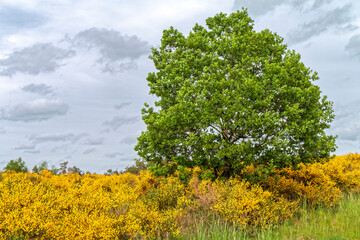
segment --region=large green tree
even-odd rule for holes
[[[243,168],[250,164],[260,165],[267,168],[278,168],[328,157],[336,148],[334,136],[326,135],[324,130],[328,128],[334,117],[332,105],[313,82],[318,79],[317,73],[310,70],[300,60],[300,55],[288,49],[282,38],[268,30],[257,32],[253,29],[253,21],[248,15],[246,9],[229,15],[221,13],[206,20],[206,27],[196,24],[187,37],[172,27],[164,31],[160,47],[152,49],[151,57],[157,70],[147,76],[151,93],[157,97],[154,108],[146,104],[141,114],[148,129],[142,133],[135,148],[140,156],[150,164],[150,169],[159,173],[167,173],[171,166],[200,167],[204,169],[213,169],[216,177],[221,172],[222,176],[229,177],[235,173],[240,173]]]

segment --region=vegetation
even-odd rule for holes
[[[350,154],[345,156],[339,156],[323,162],[302,164],[296,169],[288,168],[273,171],[267,179],[256,184],[248,182],[239,175],[226,181],[220,180],[213,181],[201,178],[202,169],[198,168],[186,168],[184,172],[176,171],[173,175],[166,177],[156,177],[147,170],[141,171],[137,174],[128,173],[107,175],[70,173],[55,175],[47,170],[37,173],[8,171],[1,173],[0,192],[0,237],[7,239],[152,239],[210,239],[206,236],[222,239],[234,236],[253,237],[260,239],[294,239],[294,237],[315,237],[320,240],[322,236],[342,236],[346,239],[355,239],[359,237],[358,229],[343,225],[342,221],[357,221],[358,206],[355,200],[341,203],[342,196],[356,196],[360,188],[360,154]],[[255,176],[264,170],[253,165],[245,168],[242,175]],[[351,232],[340,235],[341,231],[326,230],[337,224]],[[346,210],[344,203],[349,203],[354,212],[346,219],[342,209]],[[316,225],[321,233],[327,231],[328,235],[316,232]],[[183,176],[187,176],[189,180],[185,182]],[[305,223],[314,218],[313,223]],[[330,224],[326,229],[324,223]]]
[[[62,162],[60,163],[57,169],[53,164],[50,169],[48,162],[44,161],[38,165],[34,165],[32,169],[32,173],[40,174],[44,170],[48,170],[54,175],[64,174],[69,173],[78,173],[81,175],[85,174],[81,169],[75,166],[71,167],[68,167],[68,161]],[[122,173],[128,173],[139,174],[140,171],[147,170],[147,164],[141,159],[134,159],[134,165],[126,167],[124,171],[121,171],[109,169],[106,171],[105,175],[114,175],[114,174],[118,175]],[[9,170],[17,172],[21,172],[25,173],[28,172],[28,168],[26,166],[24,161],[20,158],[17,160],[11,160],[4,169],[5,171]],[[87,170],[86,174],[90,174]]]
[[[342,199],[339,206],[331,209],[322,207],[317,209],[311,209],[305,208],[299,217],[291,220],[286,221],[286,223],[278,228],[267,232],[258,233],[258,239],[315,239],[319,240],[340,239],[360,239],[360,232],[359,227],[360,221],[359,217],[360,211],[360,199],[358,195],[354,194]]]
[[[43,162],[38,165],[40,166],[35,165],[32,170],[33,173],[41,173],[41,171],[46,170],[48,170],[48,163],[45,161],[43,161]]]
[[[25,162],[20,158],[16,159],[18,160],[10,160],[10,162],[6,165],[4,169],[5,171],[9,170],[17,172],[22,172],[24,173],[28,171],[27,167],[25,166]]]
[[[319,240],[340,239],[347,240],[360,238],[360,231],[359,227],[360,221],[359,217],[360,211],[360,198],[358,194],[353,194],[349,196],[342,198],[338,207],[330,208],[321,207],[316,209],[310,209],[305,205],[300,208],[301,216],[300,214],[292,219],[287,220],[277,228],[270,229],[266,231],[256,231],[251,233],[242,231],[237,227],[230,223],[224,222],[219,219],[214,219],[210,222],[203,221],[198,224],[194,232],[182,234],[180,239],[193,240],[219,239],[254,240],[289,240],[298,239],[306,240],[315,239]]]
[[[207,172],[211,169],[214,178],[220,175],[227,178],[235,174],[240,175],[245,167],[253,164],[269,171],[295,165],[301,162],[306,163],[329,157],[331,152],[335,150],[335,137],[326,135],[325,131],[334,117],[332,105],[313,82],[318,79],[317,73],[313,72],[300,61],[300,55],[288,50],[281,37],[267,30],[256,32],[253,28],[253,22],[245,10],[227,15],[221,13],[206,20],[206,28],[197,24],[187,37],[172,27],[164,31],[160,48],[153,48],[151,57],[158,72],[149,73],[148,78],[150,93],[158,97],[154,108],[146,104],[142,112],[147,129],[138,139],[136,149],[139,155],[145,159],[154,174],[165,175],[173,172],[180,167],[193,168],[197,166]]]
[[[139,171],[146,170],[148,168],[147,164],[144,160],[140,159],[134,159],[135,164],[131,166],[125,168],[125,172],[127,172],[135,174],[139,174],[141,172]]]

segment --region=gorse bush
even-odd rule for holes
[[[326,175],[322,169],[318,167],[318,164],[300,164],[300,169],[294,170],[286,168],[281,171],[277,171],[277,174],[268,178],[267,180],[262,182],[262,186],[267,189],[290,200],[299,200],[307,203],[311,207],[321,205],[328,206],[332,206],[338,203],[341,196],[341,192],[334,181],[331,180],[330,176]]]
[[[316,166],[323,170],[325,174],[329,176],[331,180],[335,182],[337,187],[339,187],[343,192],[350,193],[354,191],[360,191],[360,154],[354,153],[356,154],[351,154],[346,155],[337,157],[325,164],[317,164]]]
[[[291,202],[284,198],[279,196],[277,196],[268,191],[264,191],[259,185],[251,185],[246,182],[233,179],[224,183],[216,182],[216,188],[220,194],[216,202],[212,208],[217,212],[225,219],[230,222],[233,222],[240,226],[245,230],[250,227],[255,227],[263,229],[266,229],[284,221],[284,219],[291,218],[298,205],[298,201]]]
[[[0,183],[0,213],[0,232],[3,238],[20,235],[30,238],[41,237],[47,239],[128,239],[138,236],[151,237],[161,236],[165,234],[172,235],[178,234],[178,228],[173,220],[181,214],[177,204],[170,202],[169,209],[159,209],[159,198],[150,198],[150,194],[164,196],[164,193],[154,193],[155,185],[160,183],[148,172],[143,172],[138,175],[128,174],[107,176],[86,174],[82,176],[72,173],[61,175],[53,175],[45,169],[41,174],[17,173],[10,171],[3,173],[3,179]]]
[[[358,192],[360,189],[360,154],[350,154],[342,156],[338,156],[328,161],[311,164],[299,164],[297,169],[289,168],[285,168],[280,170],[276,170],[273,175],[260,182],[262,187],[280,195],[284,196],[289,199],[299,199],[311,207],[320,205],[327,206],[337,205],[342,193],[347,193]],[[250,174],[261,175],[261,173],[252,167],[250,167],[245,170]]]
[[[167,177],[155,177],[150,171],[140,171],[138,175],[129,173],[109,175],[71,173],[55,175],[46,169],[39,174],[35,173],[8,171],[1,173],[0,190],[0,239],[9,239],[17,237],[25,239],[176,239],[182,232],[191,231],[200,218],[204,221],[215,216],[246,231],[250,231],[275,227],[286,219],[292,218],[301,203],[306,203],[309,207],[337,205],[342,193],[358,192],[360,184],[360,154],[351,154],[337,157],[323,163],[301,164],[296,169],[286,168],[274,172],[259,184],[251,183],[238,176],[227,181],[221,180],[214,181],[201,177],[205,173],[198,168],[177,170],[175,174]],[[245,169],[247,175],[263,171],[252,166]]]

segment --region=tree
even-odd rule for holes
[[[61,163],[60,162],[60,166],[59,170],[60,174],[66,174],[67,167],[68,163],[68,161],[66,161]]]
[[[33,173],[37,173],[39,174],[44,170],[48,170],[48,163],[45,161],[43,161],[39,166],[35,165],[32,170]]]
[[[128,172],[134,174],[139,174],[141,170],[142,171],[147,169],[147,165],[144,161],[143,159],[134,159],[135,164],[131,166],[128,166],[126,167],[124,172]]]
[[[113,171],[112,169],[108,169],[106,172],[106,173],[103,174],[109,176],[114,175],[119,175],[119,172],[117,170]]]
[[[16,159],[18,160],[12,160],[6,165],[4,169],[5,171],[10,170],[17,172],[21,172],[25,173],[28,172],[28,168],[25,166],[25,162],[20,158]]]
[[[56,168],[53,164],[51,168],[49,171],[50,171],[52,175],[58,175],[60,171],[60,169]]]
[[[83,171],[79,168],[75,166],[71,167],[70,167],[66,170],[68,170],[68,173],[78,173],[79,175],[83,175]]]
[[[149,163],[149,169],[158,174],[165,174],[178,166],[193,167],[198,166],[204,169],[213,170],[215,177],[219,175],[228,178],[235,173],[239,174],[244,167],[253,164],[268,170],[294,165],[300,162],[310,162],[329,157],[331,152],[336,148],[334,136],[326,135],[324,130],[328,128],[334,117],[332,104],[312,82],[318,79],[317,73],[310,70],[300,60],[300,55],[288,49],[280,36],[268,30],[257,32],[253,29],[253,21],[244,10],[228,15],[221,13],[206,20],[206,28],[197,24],[187,37],[172,27],[164,31],[160,48],[153,48],[151,57],[158,72],[149,73],[147,79],[151,94],[156,96],[155,108],[146,104],[142,111],[144,121],[148,129],[142,133],[135,148],[139,155]]]

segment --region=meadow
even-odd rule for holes
[[[246,178],[236,177],[225,181],[221,179],[213,181],[202,177],[203,173],[199,168],[187,169],[167,177],[154,177],[147,169],[137,174],[127,173],[110,175],[69,173],[56,175],[45,169],[40,173],[18,173],[11,171],[2,172],[0,184],[0,239],[360,239],[360,232],[357,228],[360,205],[358,194],[360,187],[360,154],[349,154],[332,158],[328,161],[311,164],[300,164],[297,169],[286,168],[272,172],[265,178],[260,178],[264,173],[252,166],[246,167],[243,173]]]

